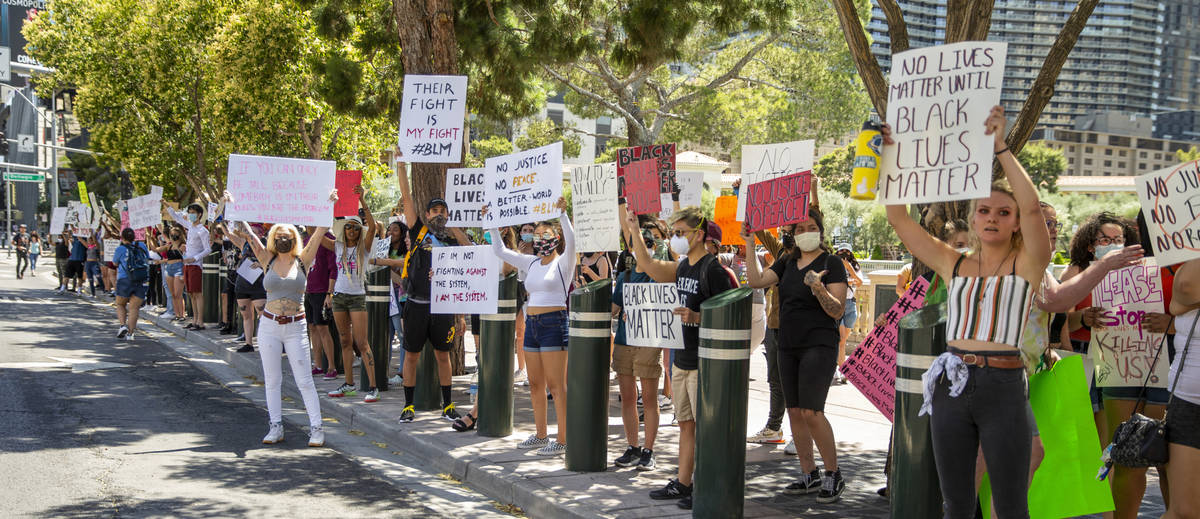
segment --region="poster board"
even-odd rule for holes
[[[488,244],[479,246],[450,246],[433,248],[431,288],[431,314],[497,314],[498,302],[500,260]]]
[[[334,206],[334,217],[357,216],[360,204],[360,196],[353,191],[355,187],[361,185],[363,173],[361,170],[337,170],[335,173],[335,188],[338,192],[338,199]]]
[[[117,239],[103,239],[103,256],[102,261],[112,261],[117,248],[121,245],[121,240]]]
[[[67,207],[55,207],[52,212],[49,230],[51,235],[56,235],[61,234],[64,230],[67,211]]]
[[[479,227],[483,225],[481,210],[485,202],[486,179],[487,177],[485,168],[451,168],[446,171],[446,191],[444,196],[449,212],[447,222],[447,227]]]
[[[812,182],[812,174],[810,170],[795,174],[771,178],[765,181],[750,184],[746,190],[747,202],[745,223],[750,231],[774,228],[807,220],[810,202],[810,190]]]
[[[897,369],[897,349],[899,338],[898,329],[901,318],[922,307],[930,281],[918,276],[912,283],[904,295],[883,314],[885,322],[882,326],[876,326],[851,354],[847,356],[841,368],[842,375],[853,385],[889,420],[893,420],[895,399],[895,381]]]
[[[1135,188],[1145,216],[1155,257],[1162,265],[1172,265],[1200,257],[1200,159],[1146,174],[1135,178]]]
[[[333,202],[329,200],[330,193],[335,188],[336,164],[331,161],[231,154],[229,158],[227,189],[233,196],[233,202],[226,203],[226,220],[238,221],[274,223],[330,227],[333,221]]]
[[[742,145],[741,176],[741,184],[738,194],[737,220],[745,222],[749,190],[749,186],[776,178],[812,171],[815,152],[815,140],[805,140],[782,143],[759,145]]]
[[[615,251],[619,250],[620,238],[620,227],[617,197],[618,193],[616,163],[609,163],[573,167],[571,175],[573,222],[576,252]]]
[[[622,287],[623,297],[622,306],[625,317],[626,345],[636,346],[678,349],[683,349],[682,324],[681,318],[673,313],[674,309],[683,306],[674,283],[624,283]]]
[[[704,181],[704,176],[703,172],[693,171],[677,171],[676,177],[680,190],[679,200],[681,208],[692,206],[700,207],[702,204],[702,196]]]
[[[558,218],[562,212],[555,206],[562,193],[562,142],[558,141],[549,145],[498,157],[486,159],[485,164],[487,184],[485,204],[489,209],[483,219],[486,227],[494,228]]]
[[[676,147],[675,143],[619,148],[617,158],[618,194],[626,200],[628,210],[632,211],[636,214],[655,214],[661,211],[661,194],[671,192],[675,183]]]
[[[467,76],[428,75],[408,74],[404,78],[403,102],[398,138],[403,160],[410,163],[460,163],[462,158],[463,127],[465,123],[465,104],[467,89]]]
[[[995,137],[985,134],[985,123],[992,108],[1000,103],[1007,46],[1004,42],[968,41],[958,43],[913,49],[893,55],[886,119],[891,125],[894,145],[884,146],[879,174],[877,198],[883,204],[907,204],[984,198],[990,194]]]
[[[745,244],[740,236],[742,225],[736,218],[737,198],[733,196],[722,196],[716,198],[713,221],[722,229],[722,245],[730,245]]]
[[[153,194],[136,197],[129,200],[127,205],[129,220],[129,226],[138,229],[156,226],[162,222],[162,211],[161,198],[156,198]]]
[[[1144,258],[1141,263],[1109,272],[1092,291],[1092,305],[1105,309],[1105,313],[1101,320],[1102,327],[1092,327],[1088,354],[1096,362],[1096,387],[1140,387],[1149,378],[1148,387],[1166,388],[1169,357],[1164,353],[1154,362],[1156,354],[1163,341],[1163,334],[1155,334],[1144,331],[1140,325],[1146,313],[1165,313],[1165,299],[1156,258]]]

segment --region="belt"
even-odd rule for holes
[[[962,359],[965,364],[980,367],[988,367],[1002,369],[1023,369],[1024,365],[1019,355],[995,355],[968,353],[962,353],[954,352],[953,355]]]
[[[281,316],[275,315],[270,312],[263,310],[262,315],[280,324],[288,324],[304,320],[306,314],[302,313],[291,316]]]

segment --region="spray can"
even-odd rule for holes
[[[855,154],[853,166],[851,191],[850,198],[860,200],[874,200],[876,196],[880,167],[882,143],[881,124],[868,120],[863,124],[862,129],[855,142]]]

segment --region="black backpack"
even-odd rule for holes
[[[149,274],[148,253],[135,243],[129,245],[125,245],[128,253],[124,262],[125,268],[130,280],[136,284],[144,283],[148,278]]]

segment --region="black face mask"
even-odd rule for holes
[[[788,249],[795,248],[796,246],[794,235],[791,233],[783,232],[785,233],[781,233],[781,243],[782,247]]]
[[[282,253],[287,253],[292,251],[294,245],[293,241],[289,238],[276,238],[275,243],[275,248],[277,252]]]

